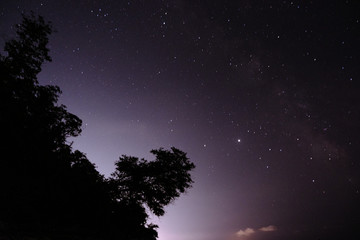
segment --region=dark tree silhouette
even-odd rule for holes
[[[0,71],[1,75],[0,88],[0,125],[3,141],[1,147],[2,155],[0,165],[0,203],[1,218],[14,226],[20,227],[25,225],[32,229],[39,225],[55,225],[59,220],[76,212],[69,197],[71,192],[75,192],[73,182],[77,182],[78,178],[74,176],[74,166],[78,166],[77,162],[85,162],[84,156],[80,157],[78,152],[73,152],[70,145],[66,141],[67,137],[74,137],[79,135],[81,131],[81,120],[76,116],[68,112],[65,106],[57,104],[58,98],[61,92],[58,86],[43,86],[39,85],[36,77],[45,61],[51,61],[47,48],[48,38],[52,31],[51,24],[44,21],[43,17],[35,17],[33,14],[29,16],[23,16],[23,22],[16,26],[17,39],[10,40],[5,45],[6,56],[0,56]],[[50,211],[53,215],[49,216]]]
[[[157,158],[153,161],[149,162],[143,159],[139,160],[138,158],[124,155],[115,163],[116,167],[116,171],[112,175],[110,182],[114,187],[114,191],[113,195],[117,201],[121,201],[142,204],[146,204],[155,215],[160,216],[164,214],[164,207],[181,195],[187,188],[191,187],[192,180],[189,172],[196,166],[190,162],[185,153],[180,150],[173,147],[171,151],[160,149],[151,151]]]
[[[147,223],[148,215],[146,206],[156,215],[160,216],[164,214],[164,207],[173,201],[190,187],[192,182],[190,172],[195,166],[190,162],[185,153],[175,148],[170,151],[161,149],[151,151],[157,158],[153,161],[148,161],[134,157],[122,156],[116,163],[116,170],[108,180],[96,170],[96,166],[87,159],[85,154],[72,148],[66,138],[79,136],[82,122],[77,116],[68,112],[65,106],[57,104],[61,89],[56,86],[43,86],[38,83],[37,76],[44,62],[51,61],[47,44],[52,30],[51,23],[45,21],[42,17],[32,14],[28,16],[24,15],[22,23],[16,26],[17,38],[6,42],[4,50],[8,54],[0,56],[0,129],[2,139],[0,149],[2,155],[0,159],[0,239],[24,239],[24,236],[30,236],[34,239],[92,239],[153,240],[157,238],[156,225]]]

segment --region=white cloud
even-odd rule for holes
[[[276,231],[277,229],[277,227],[273,225],[269,225],[269,226],[259,228],[259,231],[268,232]]]
[[[249,236],[255,233],[255,230],[251,228],[247,228],[244,230],[239,230],[236,234],[238,237]]]
[[[237,233],[236,231],[236,236],[239,238],[244,239],[254,234],[256,235],[261,232],[272,232],[277,231],[277,227],[273,225],[268,225],[270,226],[265,226],[260,228],[256,230],[255,230],[252,228],[247,228],[244,230],[239,230]]]

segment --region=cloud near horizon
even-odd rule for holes
[[[269,225],[269,226],[259,228],[259,231],[268,232],[276,231],[277,229],[277,227],[273,225]]]
[[[255,233],[255,230],[251,228],[247,228],[244,230],[239,230],[236,234],[236,236],[240,237],[245,236],[249,236]]]
[[[247,228],[244,230],[240,229],[237,233],[236,231],[236,236],[240,238],[247,237],[248,237],[258,232],[272,232],[277,231],[277,227],[273,225],[268,225],[270,226],[265,226],[260,228],[256,230],[255,230],[252,228]]]

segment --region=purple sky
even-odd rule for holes
[[[114,163],[122,153],[152,159],[149,151],[153,148],[174,146],[184,151],[197,166],[194,172],[195,187],[167,208],[166,216],[153,220],[159,224],[159,240],[213,240],[354,239],[360,220],[359,108],[360,54],[360,3],[356,1],[264,1],[254,0],[232,1],[171,0],[113,1],[109,0],[57,1],[0,1],[0,43],[15,36],[11,26],[21,21],[21,12],[32,10],[52,22],[57,32],[51,36],[50,45],[53,62],[46,64],[39,76],[40,83],[59,85],[63,91],[61,102],[83,120],[83,134],[74,140],[74,148],[84,152],[106,177],[114,170]]]

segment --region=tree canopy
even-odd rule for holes
[[[0,128],[2,135],[0,169],[0,238],[17,239],[30,235],[36,239],[46,237],[52,239],[64,238],[71,239],[83,239],[91,237],[93,239],[142,239],[151,240],[157,238],[156,225],[147,223],[148,213],[146,207],[157,216],[162,216],[165,212],[164,207],[184,193],[193,183],[190,172],[195,166],[182,151],[173,147],[169,151],[161,148],[150,151],[155,155],[155,160],[149,161],[135,157],[123,155],[115,163],[115,170],[110,178],[106,178],[96,170],[96,166],[88,160],[85,154],[72,148],[71,143],[67,141],[68,137],[75,137],[80,134],[82,121],[75,115],[67,111],[66,106],[57,103],[62,90],[57,86],[41,86],[36,78],[44,62],[51,61],[47,45],[53,29],[50,22],[46,22],[42,16],[24,15],[22,23],[16,26],[17,38],[7,41],[4,48],[6,55],[0,55]]]
[[[155,215],[160,216],[164,214],[164,207],[170,203],[191,186],[192,180],[189,171],[196,167],[190,162],[185,153],[173,147],[171,151],[160,149],[151,151],[156,157],[155,161],[149,162],[143,159],[139,160],[138,158],[124,155],[115,163],[116,167],[116,171],[112,175],[109,182],[114,186],[113,191],[113,196],[117,201],[134,202],[141,204],[146,204]]]

